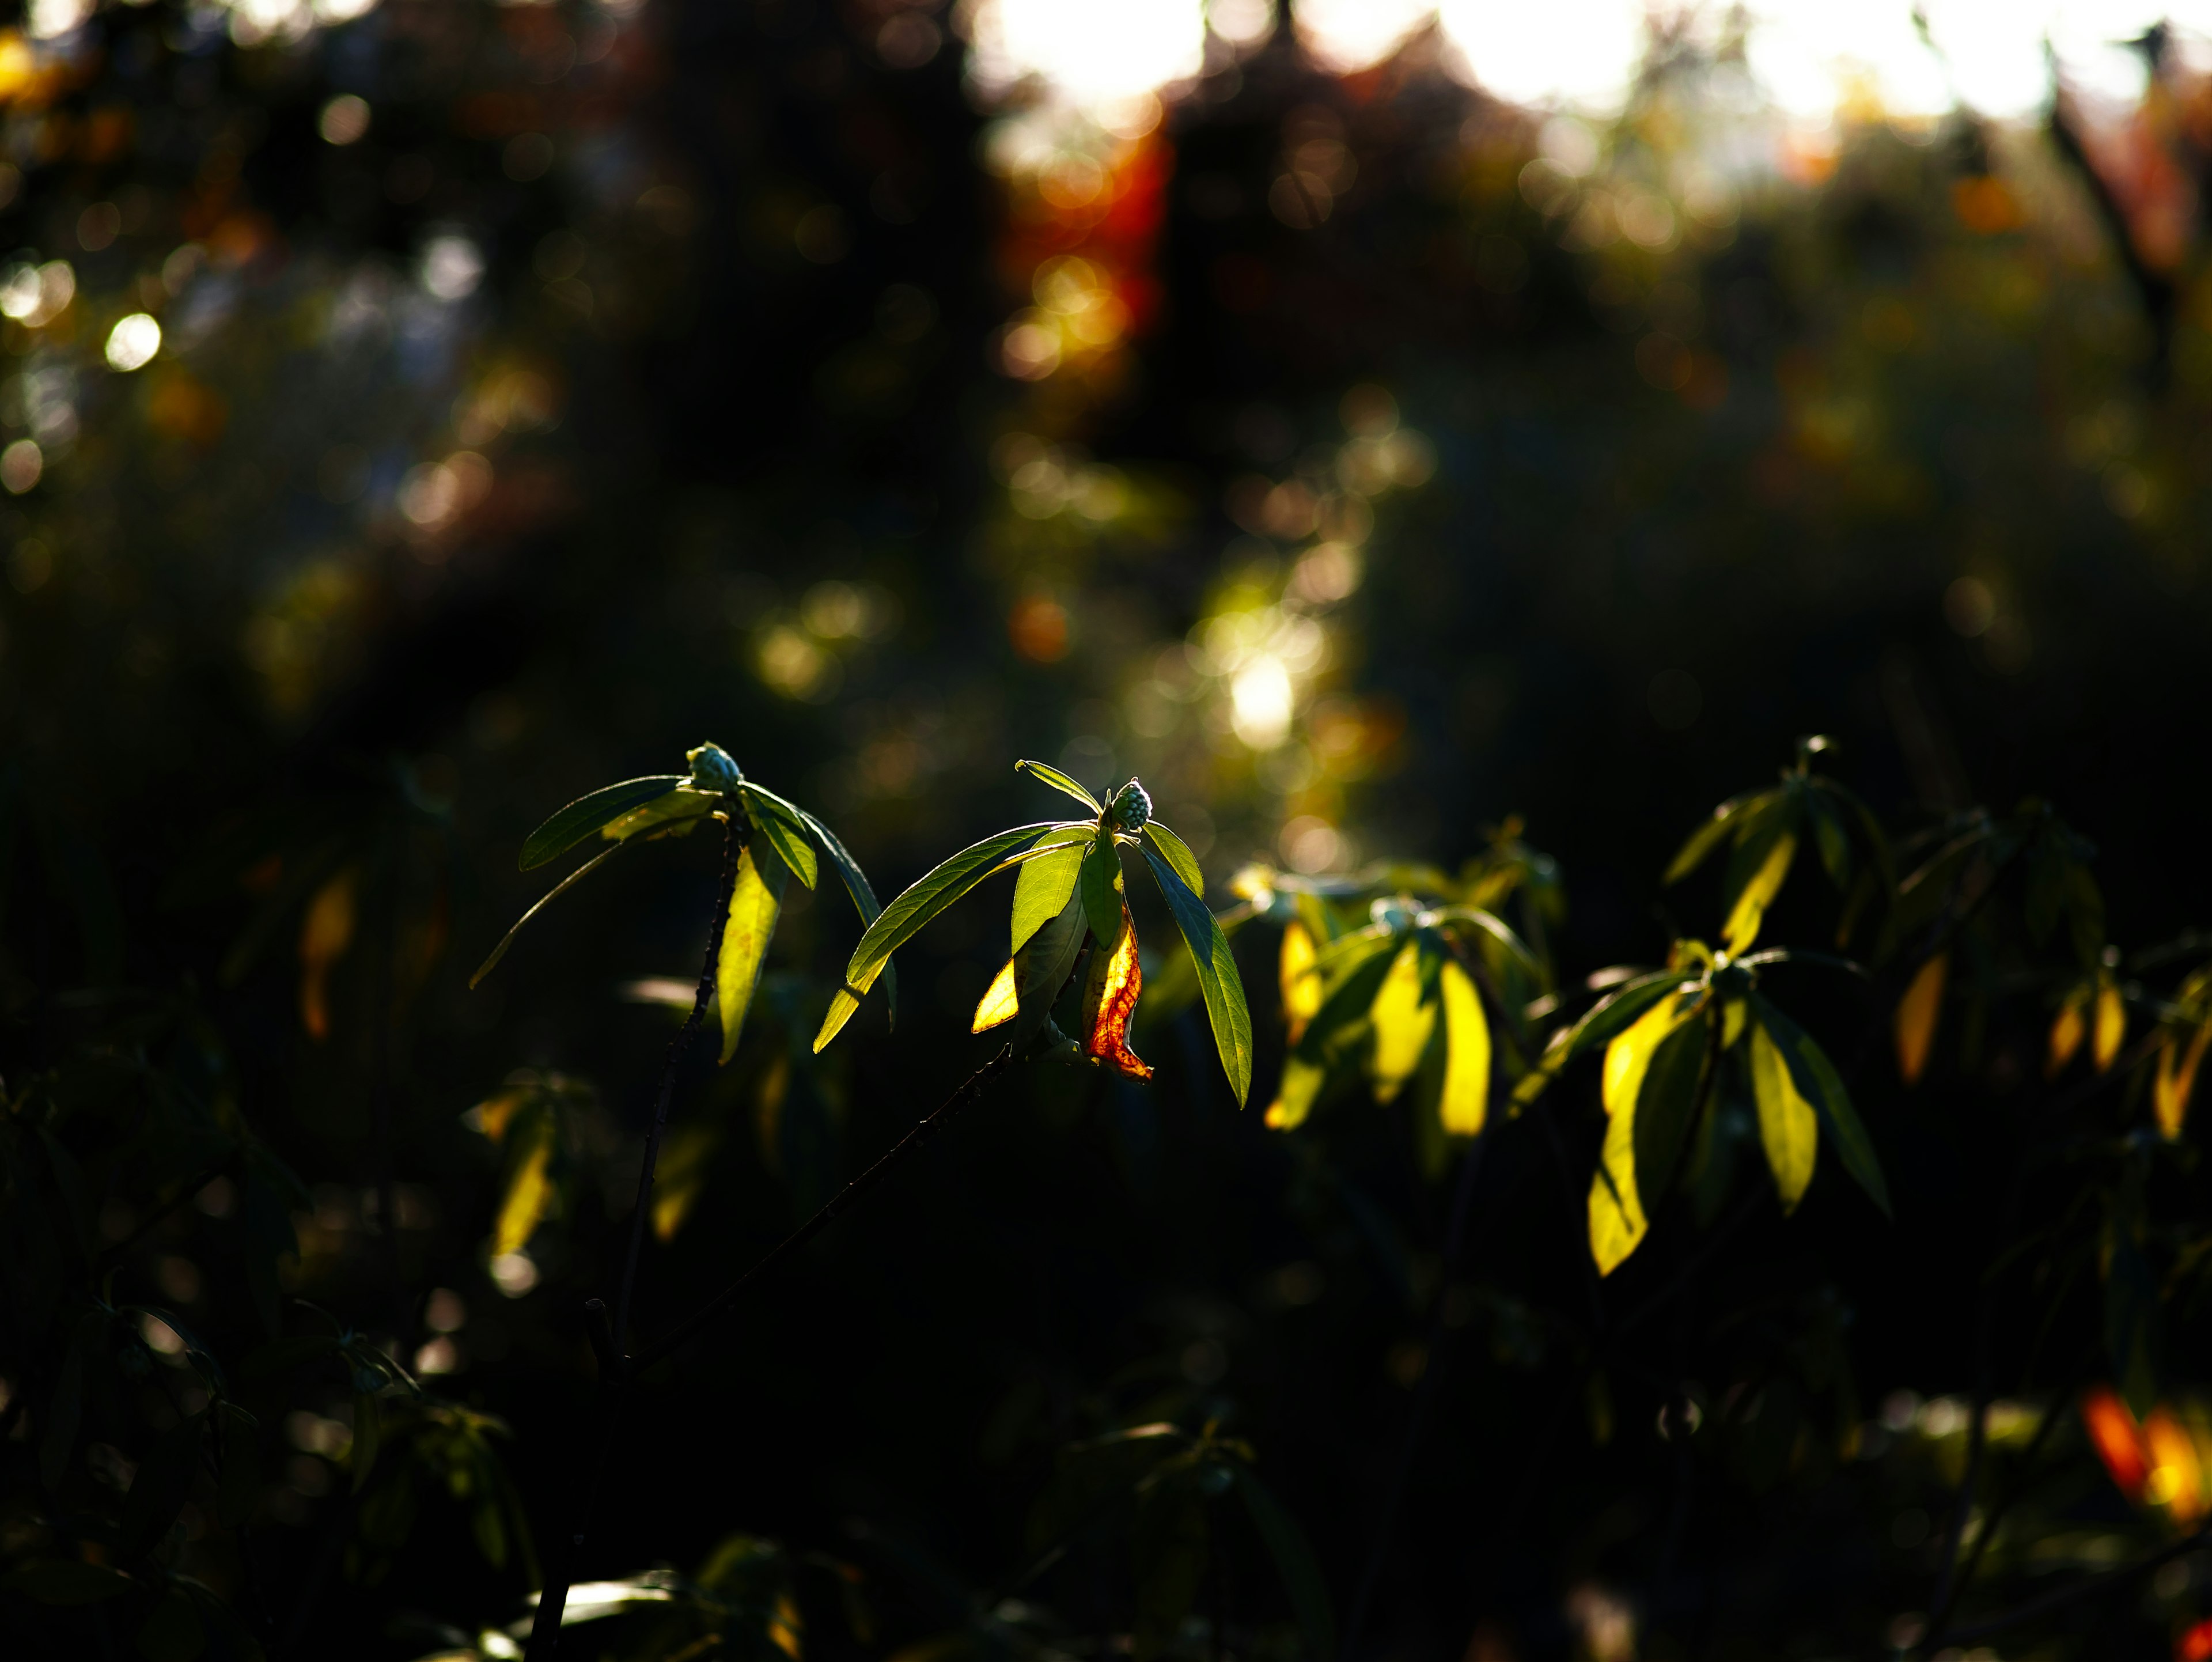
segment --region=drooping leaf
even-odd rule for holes
[[[1588,1202],[1589,1232],[1593,1257],[1601,1275],[1607,1275],[1635,1251],[1648,1231],[1648,1220],[1638,1183],[1637,1120],[1646,1081],[1659,1050],[1696,1015],[1702,994],[1686,990],[1650,1001],[1645,1011],[1607,1044],[1601,1076],[1601,1098],[1609,1119]]]
[[[1848,891],[1852,878],[1850,839],[1841,817],[1826,792],[1815,789],[1806,792],[1804,810],[1814,831],[1815,843],[1824,871],[1838,891]]]
[[[1647,1214],[1671,1188],[1703,1100],[1702,1085],[1712,1042],[1710,998],[1692,1005],[1693,1015],[1673,1029],[1654,1050],[1638,1087],[1632,1136],[1637,1193]]]
[[[1486,1123],[1492,1064],[1492,1042],[1486,1017],[1473,980],[1456,961],[1445,959],[1438,978],[1446,1046],[1445,1072],[1438,1102],[1440,1122],[1444,1131],[1454,1135],[1480,1135]]]
[[[1039,762],[1024,759],[1015,764],[1017,772],[1027,772],[1084,804],[1094,814],[1103,813],[1103,806],[1080,783],[1058,769]]]
[[[2050,1030],[2045,1065],[2045,1077],[2054,1077],[2070,1063],[2087,1035],[2087,1013],[2093,993],[2092,984],[2081,982],[2069,990],[2061,1003]]]
[[[1148,843],[1155,846],[1193,892],[1203,898],[1205,891],[1203,875],[1198,861],[1188,846],[1180,837],[1158,820],[1151,820],[1145,827],[1144,835]]]
[[[1118,846],[1111,831],[1096,834],[1084,853],[1079,868],[1077,889],[1092,937],[1102,949],[1115,937],[1123,908],[1124,885]]]
[[[345,866],[319,889],[303,913],[298,947],[301,972],[300,1002],[301,1024],[309,1037],[319,1041],[329,1038],[328,982],[331,970],[349,947],[355,933],[359,867]]]
[[[1012,1020],[1018,1014],[1019,1007],[1017,989],[1017,960],[1011,956],[994,977],[978,1003],[971,1022],[971,1033],[978,1034]]]
[[[1948,951],[1936,953],[1921,965],[1899,1001],[1894,1017],[1894,1038],[1900,1076],[1908,1086],[1917,1083],[1926,1066],[1939,1019],[1947,977],[1949,955]]]
[[[2184,1047],[2178,1034],[2169,1032],[2161,1042],[2152,1091],[2155,1119],[2161,1135],[2168,1142],[2179,1139],[2185,1123],[2197,1075],[2209,1044],[2212,1044],[2212,1020],[2198,1026]]]
[[[1749,1065],[1762,1143],[1785,1216],[1794,1212],[1811,1180],[1816,1160],[1819,1120],[1810,1103],[1797,1091],[1787,1064],[1775,1042],[1763,1026],[1753,1024],[1750,1034]]]
[[[1317,953],[1313,935],[1303,922],[1294,918],[1283,927],[1279,953],[1279,983],[1287,1043],[1296,1045],[1320,1007],[1324,986],[1316,965]]]
[[[1793,1089],[1812,1105],[1846,1172],[1857,1182],[1887,1218],[1892,1215],[1886,1184],[1873,1145],[1827,1056],[1800,1027],[1760,994],[1751,995],[1752,1018],[1768,1032],[1790,1074]]]
[[[846,847],[817,816],[801,811],[805,824],[836,868],[865,927],[873,922],[882,910],[870,881]],[[896,966],[886,963],[884,977],[886,996],[895,1026],[896,998]]]
[[[710,1122],[694,1122],[670,1128],[659,1158],[653,1191],[651,1221],[655,1238],[665,1243],[673,1239],[705,1190],[713,1158],[720,1148],[723,1135],[720,1127]]]
[[[2093,1062],[2098,1073],[2108,1072],[2117,1060],[2124,1038],[2127,1022],[2126,1008],[2120,988],[2109,975],[2100,978],[2096,995],[2092,1053]]]
[[[567,805],[541,824],[524,842],[519,861],[520,869],[526,871],[548,863],[631,811],[666,794],[686,782],[683,775],[644,776],[606,787]]]
[[[764,836],[792,874],[810,890],[815,886],[819,865],[811,842],[807,817],[793,805],[781,797],[748,781],[738,785],[736,789],[757,829]]]
[[[522,928],[545,907],[627,845],[617,842],[576,868],[532,906],[520,916],[470,977],[469,987],[473,989],[498,966]]]
[[[972,1031],[981,1032],[1011,1020],[1016,1023],[1009,1038],[1017,1057],[1026,1056],[1038,1038],[1044,1035],[1051,1008],[1074,969],[1087,928],[1080,901],[1071,893],[1058,915],[1041,927],[1001,970],[979,1004]]]
[[[1650,1008],[1683,983],[1683,974],[1671,968],[1637,976],[1620,983],[1583,1016],[1569,1032],[1565,1048],[1571,1056],[1607,1043],[1644,1016]]]
[[[1737,890],[1723,930],[1723,947],[1732,957],[1748,952],[1760,930],[1766,912],[1789,874],[1798,842],[1795,831],[1785,828],[1766,831],[1749,840],[1736,851],[1738,857],[1756,850],[1755,864],[1749,857],[1743,861],[1750,868]],[[1733,880],[1735,861],[1731,861]]]
[[[1218,1052],[1233,1094],[1241,1108],[1249,1096],[1253,1058],[1253,1044],[1249,1017],[1240,977],[1227,940],[1219,924],[1205,904],[1154,849],[1147,846],[1144,851],[1191,954]]]
[[[1374,1034],[1370,1070],[1376,1100],[1379,1105],[1390,1103],[1418,1068],[1433,1031],[1438,1013],[1424,972],[1424,953],[1419,941],[1409,939],[1399,948],[1369,1010]]]
[[[1094,950],[1082,1005],[1084,1035],[1080,1042],[1081,1054],[1126,1078],[1149,1081],[1154,1071],[1128,1048],[1128,1030],[1143,985],[1137,938],[1126,904],[1122,907],[1120,929],[1109,950],[1103,943]]]
[[[1336,1654],[1333,1614],[1328,1593],[1309,1542],[1294,1520],[1249,1470],[1240,1463],[1230,1467],[1255,1531],[1268,1551],[1291,1603],[1309,1662],[1334,1662]]]
[[[495,1257],[517,1251],[526,1245],[550,1205],[554,1190],[549,1167],[557,1139],[557,1127],[552,1105],[541,1098],[535,1098],[521,1107],[501,1141],[506,1156],[504,1184],[495,1218],[489,1254]]]
[[[716,995],[721,1032],[720,1062],[726,1065],[735,1053],[780,911],[787,876],[787,862],[771,853],[765,835],[757,832],[738,852],[738,866],[717,956]]]
[[[848,963],[844,987],[836,995],[812,1045],[817,1053],[825,1047],[847,1022],[896,949],[1000,865],[1007,856],[1030,848],[1058,826],[1049,822],[1013,828],[988,837],[949,857],[893,899],[867,928]]]
[[[1010,953],[1018,953],[1036,930],[1066,908],[1090,843],[1087,830],[1073,828],[1041,837],[1038,846],[1053,845],[1045,852],[1023,862],[1018,869],[1010,922]]]

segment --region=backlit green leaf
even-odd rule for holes
[[[763,834],[788,869],[810,890],[815,886],[818,870],[817,857],[810,841],[806,817],[796,806],[748,781],[738,785],[737,789],[757,829]]]
[[[1785,1215],[1795,1211],[1814,1174],[1817,1150],[1818,1119],[1811,1103],[1798,1091],[1779,1047],[1763,1025],[1753,1023],[1750,1037],[1748,1057],[1761,1140]]]
[[[1088,828],[1072,828],[1042,837],[1038,846],[1049,849],[1019,866],[1010,921],[1010,953],[1018,953],[1041,926],[1060,914],[1072,896],[1090,838]]]
[[[1456,961],[1447,959],[1441,968],[1439,987],[1447,1048],[1444,1075],[1437,1106],[1443,1130],[1455,1135],[1478,1135],[1485,1128],[1492,1067],[1492,1043],[1487,1020],[1473,980]]]
[[[549,862],[631,811],[666,794],[685,782],[684,775],[646,776],[611,785],[570,803],[546,819],[525,841],[520,856],[520,869],[529,870]]]
[[[1732,798],[1716,807],[1711,817],[1690,835],[1665,872],[1662,881],[1669,886],[1682,880],[1703,863],[1726,837],[1741,830],[1744,813],[1764,805],[1777,793],[1770,793]]]
[[[1146,846],[1145,854],[1191,953],[1218,1049],[1233,1093],[1241,1108],[1249,1096],[1253,1058],[1253,1044],[1249,1015],[1239,974],[1226,937],[1205,904],[1151,846]]]
[[[577,868],[521,916],[471,977],[469,985],[471,990],[498,966],[522,928],[546,906],[622,849],[627,844],[618,842]]]
[[[1039,762],[1026,759],[1018,761],[1015,765],[1018,772],[1027,772],[1085,805],[1095,814],[1103,813],[1103,806],[1085,788],[1069,776],[1057,769]]]
[[[719,950],[716,973],[716,996],[721,1029],[720,1063],[727,1063],[735,1052],[780,910],[787,874],[786,863],[769,851],[765,837],[757,832],[738,853],[738,864]]]
[[[1202,873],[1197,860],[1180,837],[1158,820],[1151,820],[1146,826],[1144,835],[1159,851],[1194,893],[1203,898],[1205,888]]]
[[[1093,939],[1103,947],[1110,946],[1120,931],[1122,906],[1122,874],[1117,845],[1111,832],[1097,835],[1083,855],[1079,870],[1078,891]]]
[[[1770,1033],[1790,1073],[1793,1089],[1813,1106],[1844,1167],[1887,1217],[1892,1214],[1883,1175],[1870,1140],[1831,1062],[1810,1037],[1760,994],[1751,995],[1753,1017]]]
[[[869,880],[843,844],[818,817],[801,810],[803,819],[835,865],[866,928],[882,910]],[[896,995],[896,966],[887,964],[883,978],[895,1026]]]

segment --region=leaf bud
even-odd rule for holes
[[[742,770],[726,752],[718,746],[710,742],[688,751],[687,760],[692,768],[691,781],[695,788],[708,793],[727,794],[744,780]]]
[[[1116,830],[1133,834],[1141,831],[1152,816],[1152,805],[1150,796],[1136,779],[1132,778],[1113,798],[1109,809],[1110,822]]]

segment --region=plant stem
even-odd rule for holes
[[[1969,1626],[1952,1629],[1942,1635],[1948,1645],[1971,1644],[2066,1607],[2156,1568],[2205,1544],[2212,1537],[2212,1526],[2207,1526],[2133,1562],[2094,1574]]]
[[[724,848],[709,933],[692,1008],[668,1050],[647,1136],[611,1324],[604,1302],[594,1299],[587,1306],[599,1373],[586,1439],[588,1451],[574,1497],[574,1525],[551,1541],[546,1575],[526,1652],[531,1662],[547,1662],[556,1653],[568,1595],[582,1543],[587,1535],[602,1476],[619,1426],[621,1405],[632,1372],[622,1348],[656,1170],[658,1151],[680,1067],[714,995],[719,957],[740,851],[738,811],[732,804],[724,822]]]
[[[1430,1324],[1425,1364],[1409,1414],[1406,1431],[1374,1532],[1373,1543],[1347,1617],[1340,1652],[1345,1662],[1356,1659],[1368,1614],[1395,1537],[1395,1531],[1430,1409],[1438,1391],[1444,1370],[1442,1352],[1448,1334],[1447,1312],[1451,1277],[1459,1263],[1471,1208],[1471,1199],[1490,1136],[1479,1134],[1463,1159],[1443,1248],[1435,1306]]]

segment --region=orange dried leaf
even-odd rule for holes
[[[2045,1067],[2046,1077],[2055,1077],[2072,1061],[2087,1034],[2087,1008],[2090,990],[2084,985],[2069,991],[2054,1019],[2050,1032]]]
[[[2155,1117],[2161,1135],[2169,1141],[2179,1139],[2185,1119],[2197,1073],[2212,1036],[2212,1021],[2197,1028],[2184,1051],[2176,1035],[2169,1034],[2161,1043],[2153,1092]]]
[[[327,995],[329,969],[349,946],[356,926],[355,894],[357,868],[349,867],[325,883],[311,901],[303,917],[298,950],[303,972],[301,990],[301,1012],[303,1026],[311,1037],[319,1041],[328,1038],[331,1026]]]
[[[2124,1403],[2107,1386],[2094,1386],[2083,1394],[2081,1414],[2092,1442],[2115,1484],[2131,1502],[2140,1500],[2152,1465],[2142,1428]]]
[[[1936,1026],[1948,971],[1948,952],[1938,953],[1928,959],[1916,974],[1897,1007],[1895,1020],[1895,1039],[1900,1075],[1906,1084],[1915,1084],[1925,1068]]]
[[[1142,990],[1142,977],[1134,928],[1124,901],[1121,926],[1111,951],[1094,950],[1084,1000],[1085,1032],[1081,1049],[1086,1057],[1103,1063],[1126,1077],[1147,1081],[1154,1070],[1133,1054],[1127,1044],[1128,1027]]]
[[[2095,1005],[2092,1058],[2099,1073],[2108,1071],[2117,1059],[2124,1038],[2126,1025],[2125,1006],[2119,988],[2109,978],[2104,979],[2098,990]]]

